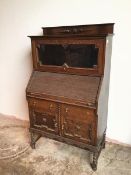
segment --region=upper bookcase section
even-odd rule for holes
[[[85,75],[102,75],[104,72],[105,53],[106,43],[106,36],[108,35],[112,35],[113,33],[113,23],[109,24],[105,24],[87,25],[72,26],[54,27],[49,27],[43,28],[43,36],[31,36],[32,48],[33,66],[34,70],[40,71],[55,72],[72,74]]]

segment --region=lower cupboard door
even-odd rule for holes
[[[45,112],[32,111],[32,121],[33,119],[32,124],[33,128],[35,128],[39,130],[41,130],[52,133],[58,134],[58,119],[57,115],[53,114],[52,114]]]
[[[77,120],[68,119],[64,119],[62,125],[62,135],[65,137],[70,138],[77,141],[89,144],[93,144],[94,142],[94,123],[91,122],[87,123],[89,122],[84,122]]]

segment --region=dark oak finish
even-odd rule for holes
[[[31,139],[31,146],[34,150],[36,141],[42,136],[48,137],[66,143],[91,151],[92,155],[91,166],[93,170],[97,169],[98,158],[103,147],[105,147],[105,139],[107,119],[109,84],[111,48],[113,29],[114,24],[109,24],[86,25],[78,26],[71,26],[53,27],[43,28],[44,36],[31,36],[33,64],[33,72],[27,87],[26,93],[29,109]]]

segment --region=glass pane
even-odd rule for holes
[[[61,66],[65,65],[70,67],[89,68],[91,68],[97,65],[98,55],[98,48],[95,48],[95,44],[87,44],[89,45],[81,44],[68,44],[64,45],[56,44],[41,44],[37,47],[38,49],[38,55],[40,63],[40,64],[44,65]]]

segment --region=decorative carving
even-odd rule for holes
[[[82,121],[81,123],[77,122],[76,124],[76,122],[72,122],[71,120],[66,119],[66,120],[65,122],[65,118],[62,126],[62,128],[64,135],[68,137],[68,136],[71,137],[76,137],[80,139],[82,141],[90,143],[92,139],[92,125],[90,124],[87,125],[87,137],[83,137],[82,134],[83,136],[82,132],[83,134],[82,128],[84,127]]]
[[[68,64],[66,62],[65,64],[64,62],[63,67],[68,68],[69,68]]]
[[[71,28],[69,29],[65,29],[60,33],[64,33],[67,34],[65,33],[70,34],[68,33],[72,34],[76,34],[84,31],[85,30],[76,28]]]
[[[34,126],[35,127],[49,131],[55,132],[53,131],[56,131],[52,128],[50,126],[48,122],[48,119],[52,119],[52,120],[54,124],[54,126],[57,130],[57,127],[56,116],[54,116],[50,114],[45,112],[43,113],[38,112],[34,111],[33,112]],[[37,122],[37,117],[40,116],[41,116],[41,120],[44,122]]]

